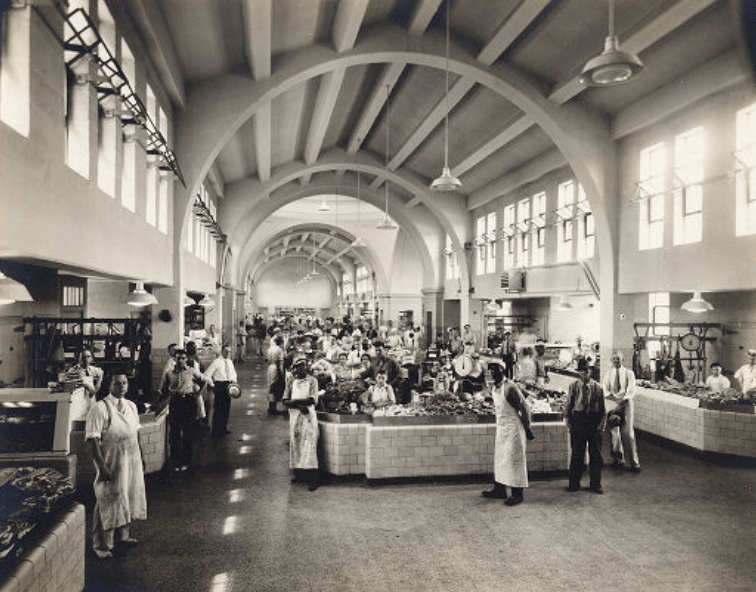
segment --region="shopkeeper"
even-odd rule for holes
[[[717,362],[713,362],[710,366],[710,374],[707,378],[706,382],[706,386],[711,389],[713,393],[719,393],[731,387],[729,379],[721,374],[722,366]]]
[[[392,358],[385,355],[384,346],[382,342],[376,342],[375,347],[375,357],[372,362],[373,374],[376,376],[381,371],[385,372],[387,377],[387,381],[390,385],[395,381],[399,374],[399,366],[395,359]]]
[[[79,354],[78,363],[69,370],[66,377],[67,381],[74,381],[78,386],[72,392],[71,399],[70,416],[72,420],[78,420],[85,419],[89,410],[96,401],[96,395],[100,388],[102,383],[104,374],[103,370],[92,365],[93,357],[91,350],[85,349]]]
[[[744,395],[751,389],[756,388],[756,349],[749,349],[747,353],[748,359],[748,363],[744,365],[735,373],[735,377],[738,381],[741,387],[741,391]]]
[[[396,398],[392,387],[387,382],[387,376],[385,370],[379,370],[375,377],[376,383],[369,388],[364,395],[364,400],[366,405],[378,408],[385,407],[396,403]]]

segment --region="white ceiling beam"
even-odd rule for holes
[[[654,125],[675,113],[707,97],[748,80],[750,76],[748,69],[744,66],[740,55],[734,50],[721,55],[698,68],[620,111],[611,122],[612,139],[619,139]]]
[[[301,235],[301,242],[304,243],[305,243],[310,236],[310,232],[306,232]]]
[[[271,47],[272,25],[272,0],[243,0],[243,14],[245,33],[245,47],[248,63],[254,80],[261,80],[269,77],[271,73]]]
[[[384,67],[383,71],[372,92],[371,96],[358,121],[350,137],[347,148],[348,153],[355,153],[360,147],[365,138],[369,133],[382,109],[386,99],[386,86],[393,88],[406,67],[406,63],[394,63]],[[417,4],[409,26],[409,32],[414,35],[422,35],[428,27],[442,0],[419,0]]]
[[[295,249],[295,252],[300,253],[302,249],[302,245],[298,245]]]
[[[186,96],[184,79],[171,37],[158,3],[153,0],[135,0],[127,8],[130,14],[137,22],[146,48],[165,88],[173,101],[182,108],[185,106]]]
[[[346,72],[345,67],[327,73],[321,76],[315,107],[304,149],[304,159],[306,164],[312,164],[317,161],[321,149]],[[332,40],[335,49],[338,53],[350,50],[353,46],[360,28],[369,0],[340,0],[333,26]],[[304,186],[309,182],[309,176],[301,182]]]
[[[292,236],[291,234],[290,234],[283,237],[282,242],[285,247],[288,247],[290,243]]]
[[[551,149],[514,170],[506,173],[480,189],[474,192],[468,197],[467,210],[473,210],[509,193],[524,185],[534,182],[548,173],[567,166],[567,162],[563,154],[557,149]]]
[[[653,45],[719,0],[682,0],[637,31],[620,42],[623,50],[635,53],[641,53],[646,49]],[[579,81],[579,76],[575,76],[556,85],[549,96],[550,100],[558,104],[563,104],[583,92],[585,88]]]
[[[272,137],[271,130],[271,103],[268,101],[262,104],[254,116],[254,133],[255,151],[257,162],[257,172],[260,179],[263,183],[267,182],[270,178],[271,172],[271,141]]]
[[[460,103],[475,85],[474,81],[463,78],[459,78],[449,91],[447,100],[446,96],[442,97],[431,111],[400,148],[389,162],[389,168],[395,170],[405,162],[411,155],[428,137],[445,118],[447,111],[451,111],[456,105]],[[548,5],[552,0],[530,0],[521,3],[518,7],[501,26],[477,56],[477,60],[487,66],[492,65],[511,45]]]
[[[351,242],[349,245],[334,255],[328,260],[327,264],[331,264],[335,259],[338,259],[342,257],[352,250]]]
[[[398,62],[384,67],[383,71],[379,79],[375,85],[366,106],[363,110],[357,124],[353,130],[348,143],[347,152],[352,153],[357,152],[381,111],[385,103],[386,97],[386,86],[393,88],[406,66],[405,63]]]
[[[475,149],[457,165],[452,168],[452,175],[459,177],[477,165],[499,149],[511,142],[527,130],[536,124],[534,120],[531,116],[524,115],[495,135],[483,144]]]
[[[334,21],[332,31],[332,41],[335,51],[340,53],[352,48],[355,42],[367,8],[370,0],[340,0]]]
[[[288,247],[284,247],[280,252],[281,254],[281,258],[284,258],[286,254],[287,250],[288,252]]]

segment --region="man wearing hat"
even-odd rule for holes
[[[318,422],[315,407],[318,401],[318,382],[314,377],[308,374],[306,357],[298,354],[293,361],[291,374],[287,374],[283,402],[284,406],[288,407],[290,426],[290,467],[294,472],[293,482],[307,482],[310,491],[316,490],[319,485],[319,478],[317,448],[319,433]]]
[[[741,387],[741,392],[744,394],[751,389],[756,388],[756,349],[749,349],[747,353],[748,359],[748,363],[739,368],[734,375]]]
[[[602,494],[601,476],[603,464],[601,449],[602,436],[606,423],[606,414],[603,390],[600,384],[590,378],[590,369],[587,361],[581,357],[576,365],[580,378],[571,384],[568,391],[564,416],[570,435],[571,457],[569,471],[569,492],[579,491],[584,465],[585,451],[587,446],[589,454],[590,490]]]

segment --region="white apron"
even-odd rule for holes
[[[492,390],[497,425],[494,458],[494,475],[495,481],[510,487],[528,488],[528,481],[526,457],[526,438],[524,428],[517,412],[507,400],[505,394],[511,383],[504,382],[501,387]]]
[[[146,520],[146,497],[142,463],[138,440],[139,418],[135,406],[124,400],[124,411],[120,413],[107,397],[95,406],[109,406],[110,419],[105,421],[105,428],[101,433],[101,448],[104,460],[115,480],[106,483],[101,480],[98,469],[94,484],[96,500],[95,513],[95,520],[99,519],[103,529],[108,530],[127,525],[134,519]],[[93,408],[92,413],[97,412],[101,409]]]
[[[318,469],[317,446],[319,431],[317,416],[314,404],[308,407],[309,413],[305,415],[297,409],[289,408],[290,430],[290,469]],[[294,379],[291,385],[291,400],[305,399],[311,396],[309,379]]]

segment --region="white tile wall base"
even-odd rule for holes
[[[635,428],[668,439],[705,452],[711,452],[748,457],[756,457],[756,415],[752,414],[719,411],[700,408],[698,400],[645,388],[639,388],[635,400]]]
[[[65,513],[40,542],[25,553],[11,572],[0,577],[0,592],[52,591],[75,592],[83,590],[85,581],[85,510],[83,505],[75,504],[69,512]]]
[[[335,475],[364,475],[369,479],[384,479],[413,477],[467,475],[484,475],[492,473],[496,426],[492,424],[376,427],[370,424],[340,424],[320,422],[323,463],[328,472]],[[531,472],[566,471],[569,458],[569,440],[566,426],[561,422],[533,423],[536,440],[528,442],[527,453],[528,467]]]

